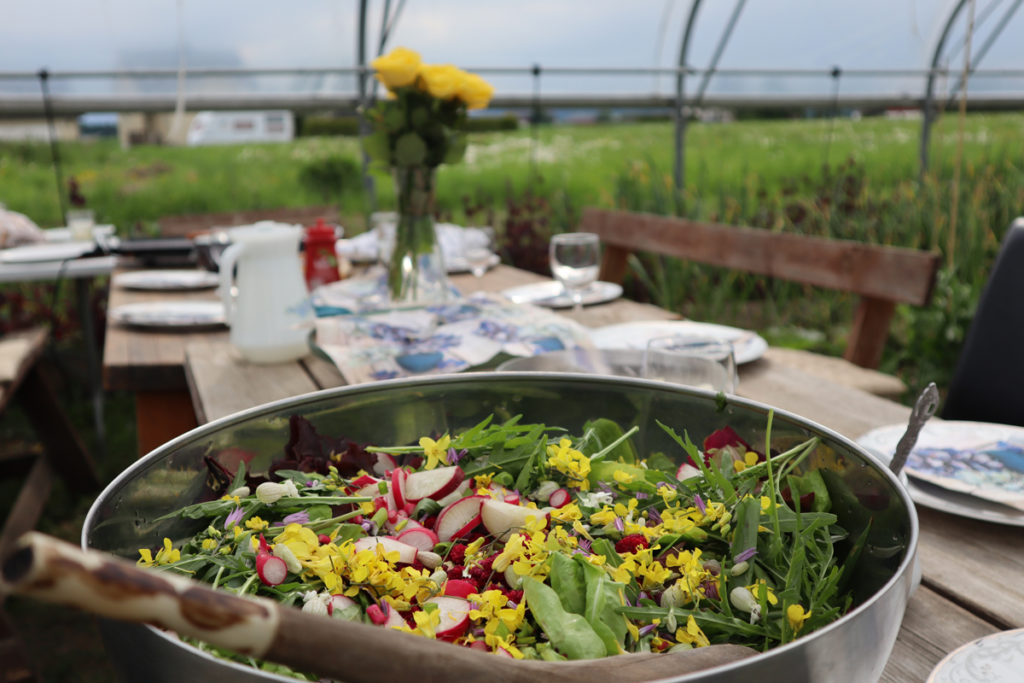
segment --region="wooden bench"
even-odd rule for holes
[[[43,354],[48,338],[48,330],[40,327],[3,336],[0,340],[0,416],[13,400],[18,402],[42,445],[42,449],[4,449],[0,454],[0,476],[7,478],[20,477],[23,482],[0,532],[0,558],[4,558],[18,536],[35,527],[47,503],[55,475],[60,477],[71,491],[82,494],[96,490],[99,486],[94,464],[42,373]],[[38,676],[26,656],[23,645],[0,605],[0,681],[32,681]]]
[[[158,221],[160,235],[168,237],[191,237],[197,234],[208,231],[213,228],[246,225],[263,220],[305,225],[311,225],[319,218],[330,224],[339,224],[341,214],[336,206],[312,206],[310,207],[289,207],[213,213],[181,214],[161,217]]]
[[[844,355],[845,360],[866,368],[878,368],[896,304],[926,305],[930,299],[940,260],[939,253],[897,247],[870,245],[857,242],[772,232],[768,230],[698,222],[686,219],[631,212],[586,208],[578,230],[597,233],[605,246],[600,279],[621,283],[627,271],[627,258],[633,252],[651,252],[715,266],[719,266],[825,288],[850,292],[860,296]]]

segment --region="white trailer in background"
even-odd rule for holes
[[[189,126],[186,139],[187,146],[257,142],[288,142],[294,139],[294,118],[291,112],[286,110],[271,110],[269,111],[202,111],[197,113]]]

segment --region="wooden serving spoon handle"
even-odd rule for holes
[[[13,593],[74,607],[108,618],[150,624],[249,655],[350,683],[389,683],[405,679],[413,672],[421,683],[480,680],[492,683],[535,683],[539,680],[591,683],[596,680],[614,682],[653,680],[714,667],[757,654],[753,649],[735,645],[715,645],[680,653],[623,655],[595,660],[556,662],[515,660],[385,628],[309,614],[265,598],[238,596],[174,574],[138,568],[129,562],[101,552],[82,549],[46,535],[31,532],[22,536],[2,565],[0,593]]]

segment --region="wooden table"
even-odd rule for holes
[[[891,682],[922,681],[945,654],[972,639],[1001,630],[1024,627],[1024,584],[1016,578],[1024,575],[1024,532],[1018,527],[995,525],[919,508],[921,531],[919,554],[924,580],[910,600],[897,643],[881,680]],[[339,372],[328,363],[309,357],[297,362],[271,366],[256,366],[240,361],[227,342],[226,333],[170,335],[108,330],[107,378],[112,387],[140,389],[136,383],[151,375],[153,383],[143,387],[138,405],[140,425],[169,417],[143,414],[173,404],[190,421],[207,421],[270,401],[344,383]],[[768,355],[741,367],[738,394],[802,415],[853,439],[875,427],[907,421],[909,408],[863,390],[816,376]],[[592,326],[635,320],[672,318],[672,314],[652,306],[622,300],[565,314]],[[502,265],[477,282],[468,276],[453,279],[464,292],[479,289],[494,291],[536,280],[540,277]],[[141,296],[112,290],[111,305]],[[130,350],[147,339],[153,347],[150,351]]]

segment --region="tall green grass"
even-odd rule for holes
[[[966,118],[955,234],[952,230],[953,180],[959,129],[955,116],[946,116],[936,125],[931,148],[933,168],[922,184],[916,182],[920,123],[885,119],[760,121],[692,125],[688,129],[685,190],[676,194],[671,177],[673,129],[669,123],[608,124],[566,127],[548,126],[511,132],[472,134],[464,163],[440,169],[436,207],[441,217],[469,223],[491,223],[507,236],[506,253],[520,265],[545,270],[543,250],[550,233],[573,229],[583,206],[613,206],[803,233],[942,251],[945,264],[933,304],[926,309],[900,308],[882,368],[902,374],[912,386],[929,378],[948,379],[974,304],[1008,223],[1024,210],[1024,113],[970,115]],[[301,138],[293,143],[186,148],[142,146],[122,151],[113,141],[60,143],[64,177],[74,177],[100,221],[115,223],[122,233],[155,230],[158,217],[170,214],[337,203],[350,233],[359,231],[369,210],[395,206],[389,175],[375,171],[376,193],[372,199],[354,179],[328,195],[310,179],[339,159],[358,160],[358,142],[348,137]],[[777,342],[837,353],[843,346],[855,302],[840,294],[645,256],[637,264],[630,291],[691,317],[756,327]],[[49,150],[44,144],[0,144],[0,201],[47,227],[62,223]]]

